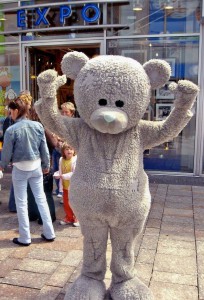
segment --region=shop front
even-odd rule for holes
[[[203,79],[203,49],[202,0],[187,1],[179,0],[130,0],[66,1],[34,0],[32,1],[1,1],[0,10],[0,117],[2,123],[6,113],[5,107],[20,91],[25,89],[30,90],[34,99],[38,100],[38,88],[36,80],[39,73],[49,68],[55,68],[61,75],[60,62],[64,54],[74,50],[81,51],[91,58],[97,55],[123,55],[137,60],[142,64],[153,58],[165,59],[171,66],[172,71],[170,81],[160,89],[152,91],[151,100],[143,119],[157,121],[165,119],[174,107],[174,96],[170,91],[168,87],[172,81],[177,82],[181,79],[188,79],[199,85],[201,89],[194,111],[194,117],[178,137],[152,149],[145,151],[144,156],[144,163],[145,169],[153,173],[177,175],[182,174],[189,176],[203,176],[203,132],[204,112],[202,83]],[[68,101],[74,102],[73,89],[73,81],[68,79],[66,84],[58,90],[58,104]]]

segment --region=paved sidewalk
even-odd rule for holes
[[[151,184],[152,206],[148,221],[144,232],[140,237],[136,246],[136,269],[140,278],[151,288],[156,300],[204,300],[204,187],[199,186]],[[57,216],[57,220],[54,224],[57,237],[54,243],[45,243],[40,237],[43,228],[35,222],[31,222],[32,244],[28,247],[20,247],[12,243],[12,239],[18,236],[18,224],[16,214],[8,213],[7,204],[9,192],[10,174],[5,174],[4,179],[0,181],[2,188],[0,192],[0,234],[0,299],[18,300],[31,299],[64,299],[64,295],[68,286],[79,275],[82,262],[82,252],[83,242],[79,228],[59,225],[59,221],[63,216],[63,209],[59,202],[59,199],[55,198]],[[108,287],[110,282],[111,274],[108,268],[105,281]],[[110,265],[111,247],[109,243],[107,254],[108,266]]]

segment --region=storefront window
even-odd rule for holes
[[[153,121],[156,120],[162,120],[167,117],[174,106],[174,96],[168,88],[169,83],[173,81],[176,82],[181,79],[187,79],[192,81],[197,84],[198,80],[198,65],[199,41],[198,37],[180,37],[176,38],[170,37],[172,38],[157,38],[135,39],[119,39],[109,40],[107,43],[107,54],[120,55],[130,57],[137,60],[142,64],[152,58],[164,59],[171,65],[172,73],[169,81],[163,88],[152,91],[152,95],[150,103],[144,115],[144,119]],[[145,151],[144,156],[144,165],[146,170],[160,170],[174,172],[184,172],[189,173],[193,172],[194,151],[195,133],[195,116],[194,116],[178,137],[150,150]]]
[[[13,45],[7,46],[2,44],[1,46],[0,44],[0,137],[2,134],[2,124],[5,117],[7,113],[7,110],[5,109],[6,105],[18,95],[20,90],[20,68],[19,53],[19,49],[18,45]]]
[[[0,32],[16,30],[16,26],[17,22],[16,13],[15,11],[7,11],[7,9],[15,8],[18,6],[18,2],[8,3],[3,4],[1,0],[0,9]],[[8,39],[5,41],[9,41],[9,39]],[[6,37],[4,38],[6,39]]]
[[[176,33],[194,33],[199,32],[200,10],[201,4],[200,0],[187,1],[181,0],[168,1],[158,0],[151,0],[147,1],[139,0],[137,1],[133,0],[128,3],[130,4],[124,3],[123,5],[115,3],[108,4],[108,24],[126,24],[126,27],[118,29],[113,28],[108,31],[108,35],[111,36],[118,35],[116,36],[139,35],[169,33],[171,34]]]

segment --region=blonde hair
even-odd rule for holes
[[[26,104],[29,105],[31,105],[33,99],[29,91],[26,90],[21,92],[20,93],[18,97],[18,98]]]
[[[66,102],[61,105],[62,110],[64,108],[65,109],[69,109],[71,111],[75,112],[75,108],[73,103],[71,102]]]

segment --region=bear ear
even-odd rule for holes
[[[61,69],[64,75],[65,74],[68,78],[72,79],[76,79],[76,78],[82,67],[86,64],[89,59],[85,54],[81,52],[73,51],[74,52],[70,52],[64,55],[61,64]]]
[[[151,59],[143,65],[144,68],[150,80],[151,85],[152,89],[160,88],[161,87],[169,80],[171,73],[171,68],[169,64],[164,60],[155,59]]]

